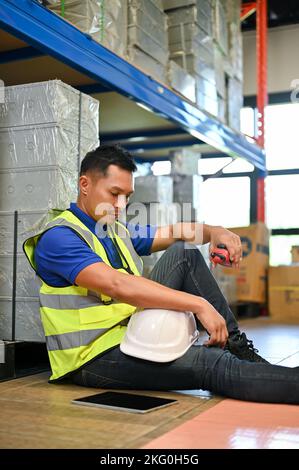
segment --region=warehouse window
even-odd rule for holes
[[[152,166],[151,165],[151,170],[155,176],[162,175],[166,175],[170,174],[171,170],[171,163],[168,159],[167,161],[158,161],[154,162]]]
[[[229,163],[229,165],[223,169],[223,173],[231,173],[250,172],[254,170],[254,166],[245,160],[240,158],[233,159],[230,157],[225,157],[221,158],[200,158],[198,166],[199,170],[199,174],[204,175],[210,175],[215,173]]]
[[[287,236],[270,236],[270,264],[274,266],[284,264],[291,264],[291,247],[294,245],[299,245],[299,235],[291,235]]]
[[[266,179],[266,202],[267,200],[266,222],[269,228],[294,228],[299,227],[299,212],[297,208],[297,204],[299,200],[299,175],[280,175],[276,176],[268,176]]]
[[[219,158],[203,158],[199,159],[198,166],[198,170],[200,175],[208,175],[213,174],[220,170],[221,168],[232,160],[231,157],[223,157]],[[230,164],[228,168],[230,168]]]
[[[267,166],[268,170],[299,168],[299,136],[298,127],[299,103],[288,103],[290,104],[269,105],[265,111],[265,143]]]
[[[250,216],[249,208],[250,206],[250,181],[249,177],[227,177],[225,178],[211,178],[202,184],[202,200],[201,209],[198,214],[198,219],[212,225],[221,225],[226,227],[249,226]]]

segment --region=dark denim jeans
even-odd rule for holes
[[[239,359],[226,350],[216,347],[209,347],[201,345],[194,345],[180,358],[168,363],[159,363],[142,360],[123,354],[118,347],[111,350],[86,365],[82,369],[71,376],[72,382],[89,387],[95,387],[115,389],[154,390],[173,390],[204,389],[223,396],[249,401],[299,404],[299,368],[292,368],[262,363],[254,363]],[[201,296],[208,300],[225,319],[229,333],[239,332],[237,322],[199,250],[192,245],[179,241],[167,249],[152,271],[151,279],[171,288]]]

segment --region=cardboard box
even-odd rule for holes
[[[233,228],[229,229],[241,237],[243,252],[243,258],[239,269],[216,267],[226,275],[236,277],[237,291],[237,302],[250,302],[265,303],[267,291],[267,274],[269,263],[269,232],[264,223],[257,223],[247,227]]]
[[[299,320],[299,265],[291,265],[289,266],[284,266],[270,267],[269,272],[269,308],[270,316],[274,319],[281,320],[285,319],[292,320]]]
[[[292,246],[291,250],[292,262],[293,263],[299,263],[299,246]]]

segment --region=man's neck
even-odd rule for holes
[[[79,199],[76,202],[77,207],[83,212],[94,220],[95,220],[92,214],[90,214],[83,201]]]

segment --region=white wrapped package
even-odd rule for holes
[[[186,203],[191,204],[193,208],[197,209],[200,205],[200,201],[202,178],[200,175],[186,175],[176,174],[172,176],[173,180],[174,194],[173,200],[178,203],[182,204]]]
[[[99,131],[99,101],[89,96],[58,80],[49,81],[13,86],[9,86],[5,88],[5,102],[0,105],[0,128],[4,128],[20,126],[31,126],[39,124],[49,124],[58,125],[67,130],[78,133],[80,128],[81,135],[88,139],[93,140],[98,139]],[[80,94],[81,96],[81,106],[80,103]]]
[[[63,8],[60,0],[56,5],[48,7],[57,14],[62,16],[71,23],[83,32],[88,34],[95,40],[119,55],[124,57],[126,55],[127,43],[127,0],[65,0]]]
[[[195,102],[196,98],[195,89],[195,81],[194,77],[189,74],[181,67],[174,61],[170,60],[168,66],[168,82],[171,87],[178,92],[187,98],[191,101]]]
[[[240,130],[240,115],[241,109],[243,105],[243,85],[240,81],[235,78],[229,78],[228,81],[228,125],[236,130]]]
[[[167,77],[167,70],[166,66],[162,64],[152,57],[141,50],[137,47],[128,47],[128,58],[133,65],[142,70],[142,72],[148,75],[158,81],[162,83],[166,83]]]
[[[17,248],[17,252],[22,252],[23,241],[42,230],[48,222],[58,215],[59,215],[60,211],[50,210],[52,211],[43,210],[38,211],[28,211],[18,212],[17,223],[17,235],[18,241]],[[13,254],[14,238],[14,212],[0,212],[0,254]]]
[[[155,38],[151,36],[144,30],[137,26],[130,26],[128,29],[128,36],[129,46],[132,47],[134,46],[137,47],[155,59],[166,67],[169,55],[168,50],[163,48],[162,45],[157,42]]]
[[[19,297],[38,297],[39,289],[35,279],[35,274],[28,261],[24,253],[17,253],[17,271],[16,294]],[[13,255],[0,255],[0,298],[4,296],[8,297],[12,296],[13,282]]]
[[[139,27],[155,40],[164,50],[167,50],[168,46],[167,28],[166,19],[166,15],[160,14],[161,21],[158,23],[141,9],[137,8],[130,7],[128,11],[128,27],[137,26]]]
[[[45,342],[45,339],[41,322],[39,310],[39,298],[16,298],[16,330],[15,339],[21,341]],[[4,340],[10,340],[12,336],[12,301],[10,297],[0,297],[0,337]]]
[[[158,24],[165,28],[166,28],[166,16],[164,15],[163,8],[162,0],[128,0],[128,6],[130,11],[138,10],[142,10],[144,13]]]
[[[198,163],[201,156],[200,152],[198,151],[191,150],[187,148],[182,148],[182,149],[170,151],[169,153],[169,157],[171,161],[171,174],[192,175],[198,175]]]
[[[58,165],[71,171],[77,172],[79,167],[79,151],[80,153],[80,160],[90,151],[94,149],[98,146],[98,137],[95,133],[93,139],[86,139],[82,134],[80,137],[78,132],[70,131],[59,126],[49,125],[37,125],[33,127],[24,126],[20,127],[4,128],[0,129],[0,151],[1,155],[0,164],[0,169],[10,169],[40,166]]]
[[[1,190],[0,207],[0,211],[28,210],[57,209],[65,209],[69,207],[70,201],[75,201],[77,197],[78,173],[64,169],[57,165],[53,165],[48,167],[43,167],[27,168],[24,173],[24,169],[0,170],[0,186]]]
[[[131,197],[129,202],[139,202],[146,203],[157,202],[167,204],[171,204],[173,201],[173,182],[171,176],[161,176],[150,175],[144,176],[136,177],[134,181],[135,183],[135,189],[134,193]]]

